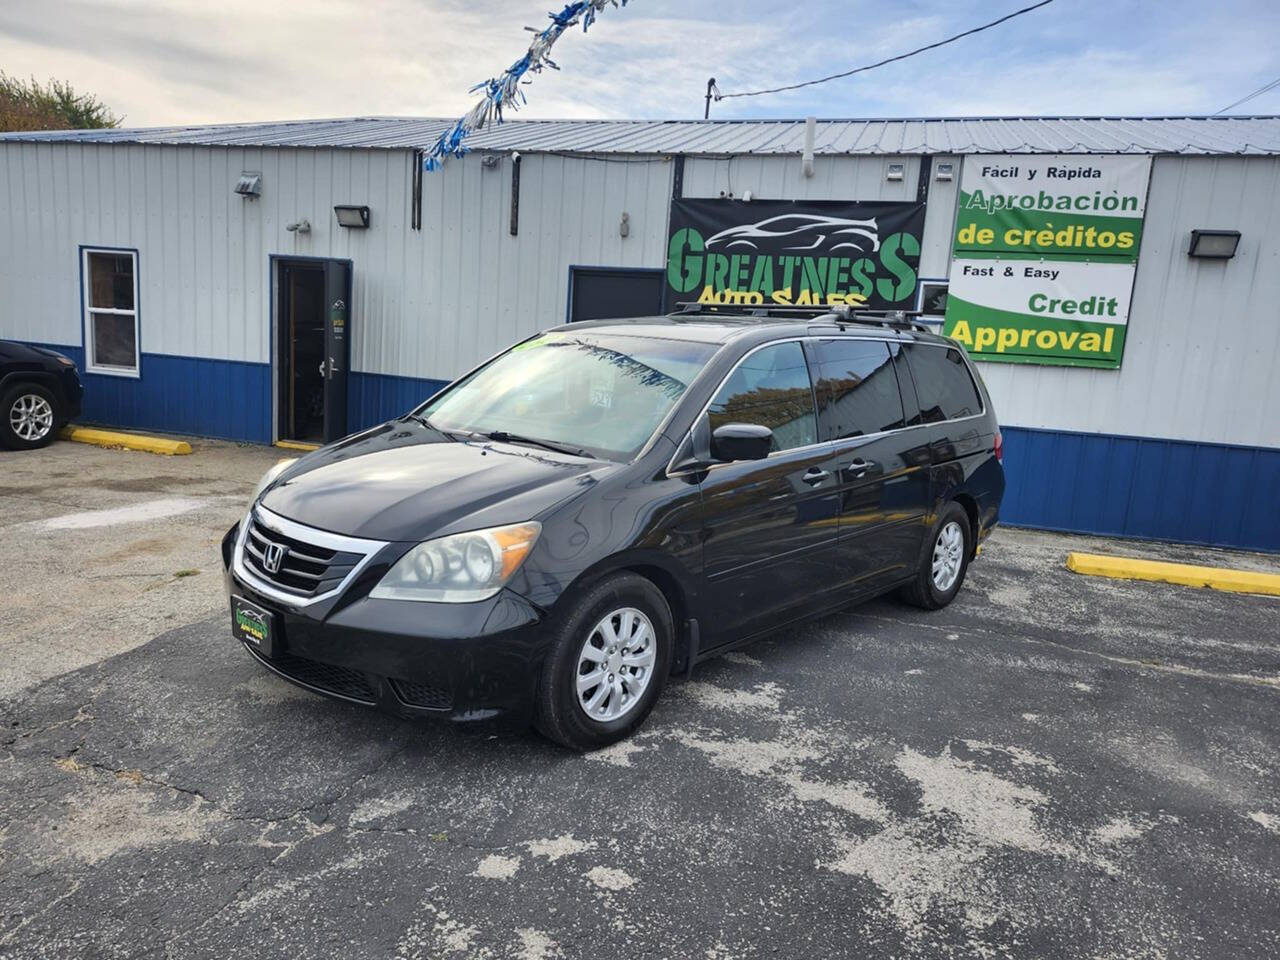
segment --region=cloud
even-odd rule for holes
[[[457,116],[475,100],[468,88],[510,65],[530,42],[522,26],[542,26],[549,3],[533,0],[225,0],[46,0],[0,5],[0,65],[11,74],[59,77],[101,97],[133,126],[383,114]],[[1280,32],[1280,9],[1267,0],[1244,0],[1212,9],[1194,0],[1170,0],[1155,10],[1139,0],[1085,0],[1052,6],[951,46],[854,78],[777,96],[721,101],[712,116],[885,116],[1212,111],[1275,77],[1271,39]],[[523,117],[701,117],[706,80],[714,74],[722,91],[754,90],[818,76],[883,58],[972,26],[993,16],[986,0],[910,0],[892,10],[861,0],[813,0],[801,6],[778,0],[740,0],[732,4],[690,4],[685,0],[632,0],[625,9],[606,9],[588,35],[573,30],[555,48],[560,70],[534,77]],[[1249,105],[1250,111],[1280,108],[1279,91]]]

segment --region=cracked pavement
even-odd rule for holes
[[[222,610],[152,636],[145,633],[85,664],[89,632],[69,660],[0,701],[0,958],[397,958],[758,957],[1271,958],[1280,952],[1280,600],[1078,577],[1061,567],[1069,548],[1221,560],[1222,553],[1000,530],[951,608],[930,614],[884,600],[793,628],[699,666],[690,682],[673,682],[636,738],[586,757],[569,754],[520,729],[414,723],[314,697],[263,671],[231,640]],[[1274,559],[1231,556],[1233,562],[1271,566]]]

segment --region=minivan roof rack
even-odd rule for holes
[[[929,333],[936,332],[924,323],[911,319],[922,315],[922,311],[884,310],[871,310],[846,305],[824,306],[798,306],[766,304],[726,305],[700,303],[696,301],[683,301],[676,304],[677,310],[668,315],[674,317],[698,314],[731,316],[746,320],[752,319],[763,320],[771,317],[800,319],[807,317],[809,326],[825,325],[842,327],[847,324],[860,324],[898,330],[912,330]]]

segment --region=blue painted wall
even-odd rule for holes
[[[271,408],[271,370],[270,365],[142,353],[140,379],[84,373],[84,349],[79,345],[36,344],[65,354],[78,365],[86,390],[80,422],[268,444],[272,441]],[[351,433],[404,414],[447,384],[444,380],[393,376],[351,371],[348,387],[348,428]]]
[[[1004,522],[1038,528],[1148,539],[1157,539],[1280,552],[1280,449],[1249,447],[1011,427],[1003,427],[1007,489],[1000,516]]]
[[[354,432],[404,414],[427,399],[446,385],[448,381],[397,376],[352,371],[348,382],[348,429]]]
[[[142,353],[139,379],[102,375],[84,372],[84,350],[81,346],[44,344],[76,361],[86,390],[80,422],[110,425],[258,443],[271,443],[271,389],[270,366],[265,364]]]

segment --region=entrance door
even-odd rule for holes
[[[277,359],[278,435],[279,439],[324,444],[340,438],[347,433],[347,379],[350,352],[349,330],[350,264],[342,260],[277,260],[278,311],[277,316]]]
[[[664,278],[663,270],[647,269],[573,266],[571,270],[569,298],[569,318],[571,322],[586,320],[653,316],[663,314]]]

